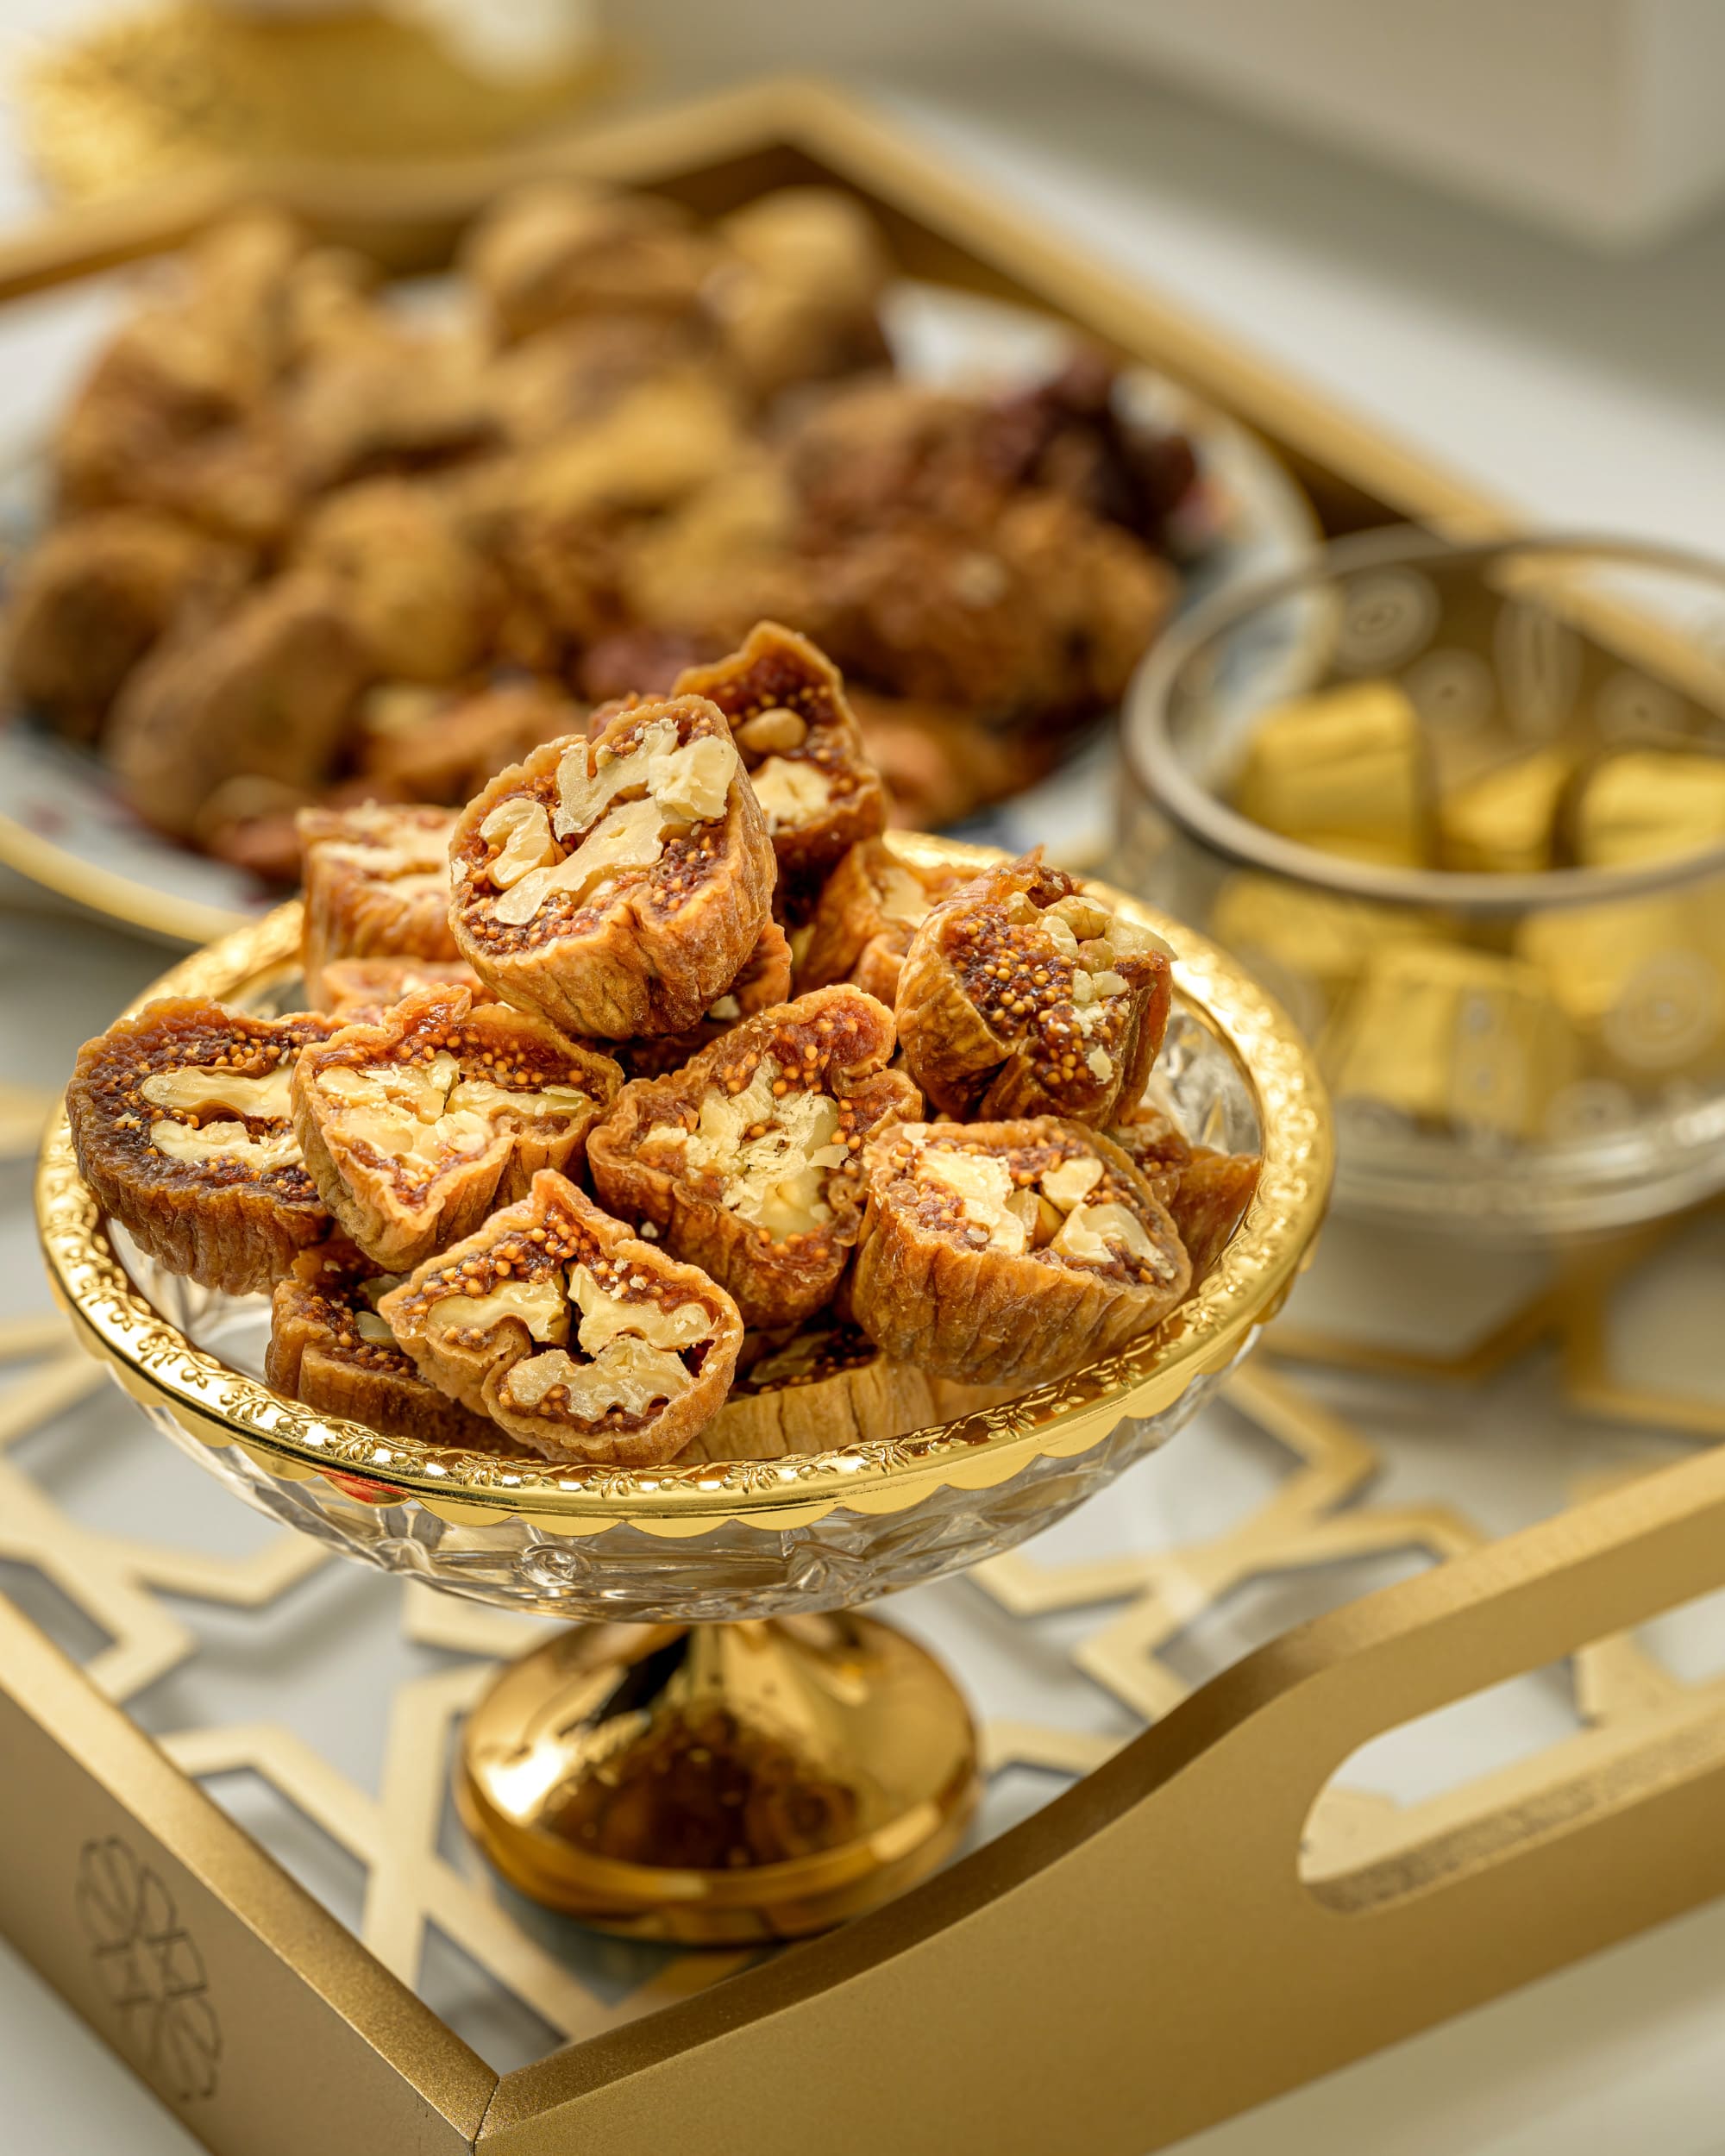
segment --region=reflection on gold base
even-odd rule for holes
[[[841,1614],[693,1626],[601,1625],[575,1626],[506,1669],[469,1715],[457,1776],[457,1795],[467,1827],[506,1878],[531,1897],[612,1933],[688,1944],[733,1944],[808,1935],[875,1906],[929,1875],[956,1848],[979,1794],[975,1733],[963,1700],[944,1671],[924,1650],[875,1619]]]
[[[76,199],[115,195],[194,166],[234,160],[448,156],[493,150],[562,116],[604,78],[594,48],[580,42],[505,76],[471,66],[431,28],[359,3],[331,16],[248,16],[197,0],[171,0],[98,22],[23,68],[17,89],[31,158],[53,192]]]

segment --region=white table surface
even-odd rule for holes
[[[1073,59],[1013,47],[994,33],[852,72],[919,134],[1108,257],[1545,520],[1662,536],[1725,554],[1725,219],[1639,261],[1600,260]],[[1680,2156],[1725,2147],[1725,1909],[1716,1906],[1188,2142],[1191,2156],[1574,2156],[1636,2147]],[[184,2156],[192,2140],[10,1952],[0,1946],[0,2147],[47,2156]],[[112,985],[105,1008],[157,969],[160,954],[111,937],[39,925],[22,933],[15,918],[0,935],[0,1077],[53,1082],[82,1029],[45,959],[74,951]],[[673,23],[681,34],[677,85],[801,53],[768,0],[726,16],[726,50],[715,54],[708,14],[661,2],[633,11],[643,38]],[[0,332],[0,435],[53,406],[62,329],[27,317]],[[0,51],[70,16],[72,0],[7,0]],[[30,188],[0,109],[0,217],[27,211]],[[4,1192],[7,1256],[27,1263],[13,1222],[22,1193]]]

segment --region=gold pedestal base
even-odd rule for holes
[[[942,1668],[921,1648],[876,1619],[842,1614],[685,1627],[600,1624],[574,1627],[505,1670],[469,1716],[455,1780],[462,1817],[487,1857],[524,1894],[611,1933],[686,1944],[736,1944],[812,1934],[876,1906],[935,1871],[958,1843],[979,1793],[975,1735],[965,1702]]]

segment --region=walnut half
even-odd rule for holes
[[[673,1261],[597,1206],[562,1175],[547,1169],[535,1176],[529,1197],[494,1214],[474,1235],[423,1264],[382,1300],[379,1312],[425,1377],[547,1457],[640,1467],[671,1459],[723,1406],[743,1332],[732,1300],[698,1269]]]
[[[402,1272],[478,1227],[493,1207],[524,1196],[540,1168],[578,1170],[586,1131],[614,1100],[623,1080],[612,1059],[565,1041],[541,1021],[492,1003],[474,1008],[465,989],[428,987],[408,995],[374,1024],[351,1024],[299,1059],[292,1084],[292,1114],[307,1167],[332,1215],[373,1262]]]
[[[742,970],[768,920],[775,868],[771,843],[724,718],[708,702],[688,696],[635,704],[614,714],[591,743],[577,736],[549,743],[495,779],[461,814],[450,848],[455,878],[451,923],[461,953],[499,994],[572,1035],[617,1039],[678,1031],[696,1023]]]
[[[81,1171],[104,1207],[158,1263],[212,1289],[239,1295],[266,1288],[288,1268],[298,1250],[326,1237],[329,1224],[288,1118],[294,1059],[332,1030],[321,1015],[259,1020],[200,999],[167,999],[121,1020],[81,1050],[66,1098],[72,1134]]]
[[[798,1324],[831,1299],[861,1225],[862,1144],[883,1121],[919,1114],[920,1097],[906,1078],[884,1067],[894,1044],[892,1015],[875,1000],[847,987],[820,990],[743,1022],[670,1076],[630,1082],[588,1143],[589,1168],[602,1200],[621,1214],[652,1224],[671,1251],[700,1265],[731,1293],[748,1323],[764,1329]]]
[[[990,1124],[907,1124],[883,1131],[868,1146],[869,1201],[850,1288],[856,1322],[888,1354],[935,1376],[977,1384],[1045,1382],[1120,1348],[1166,1316],[1189,1292],[1192,1271],[1174,1222],[1121,1150],[1099,1133],[1071,1122],[1047,1117]]]
[[[1157,938],[1085,895],[1071,877],[1042,864],[1038,850],[976,878],[933,909],[918,928],[900,973],[897,1006],[906,1066],[936,1106],[947,1115],[1012,1118],[1049,1112],[1100,1126],[1113,1121],[1120,1101],[1138,1100],[1164,1037],[1172,993],[1169,955]]]

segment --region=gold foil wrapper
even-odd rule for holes
[[[1649,749],[1629,750],[1603,760],[1588,780],[1576,809],[1576,850],[1581,865],[1602,868],[1629,868],[1707,850],[1725,843],[1725,755]]]
[[[1424,787],[1420,723],[1408,697],[1392,681],[1372,680],[1326,691],[1276,707],[1264,716],[1250,743],[1235,788],[1235,805],[1242,814],[1274,831],[1322,850],[1388,865],[1417,866],[1426,859]]]
[[[1275,877],[1245,871],[1229,878],[1217,895],[1210,917],[1210,929],[1220,939],[1268,978],[1286,1001],[1310,1004],[1309,990],[1289,995],[1285,986],[1289,980],[1311,984],[1320,994],[1319,1021],[1358,978],[1373,954],[1390,945],[1442,939],[1438,925],[1408,915],[1403,908],[1320,892]],[[1311,1011],[1295,1007],[1295,1017],[1309,1026],[1314,1018]]]
[[[1459,873],[1537,874],[1553,867],[1558,814],[1562,794],[1574,771],[1573,759],[1559,749],[1548,749],[1496,767],[1460,786],[1440,799],[1435,814],[1443,865]]]
[[[1559,1006],[1604,1069],[1630,1080],[1672,1079],[1725,1063],[1725,877],[1702,885],[1590,906],[1550,910],[1527,918],[1517,933],[1516,950],[1542,971]]]
[[[1372,956],[1337,1018],[1324,1059],[1339,1100],[1377,1102],[1424,1124],[1481,1129],[1523,1142],[1540,1135],[1552,1100],[1577,1074],[1579,1058],[1574,1033],[1540,968],[1518,959],[1432,942],[1390,945]]]

